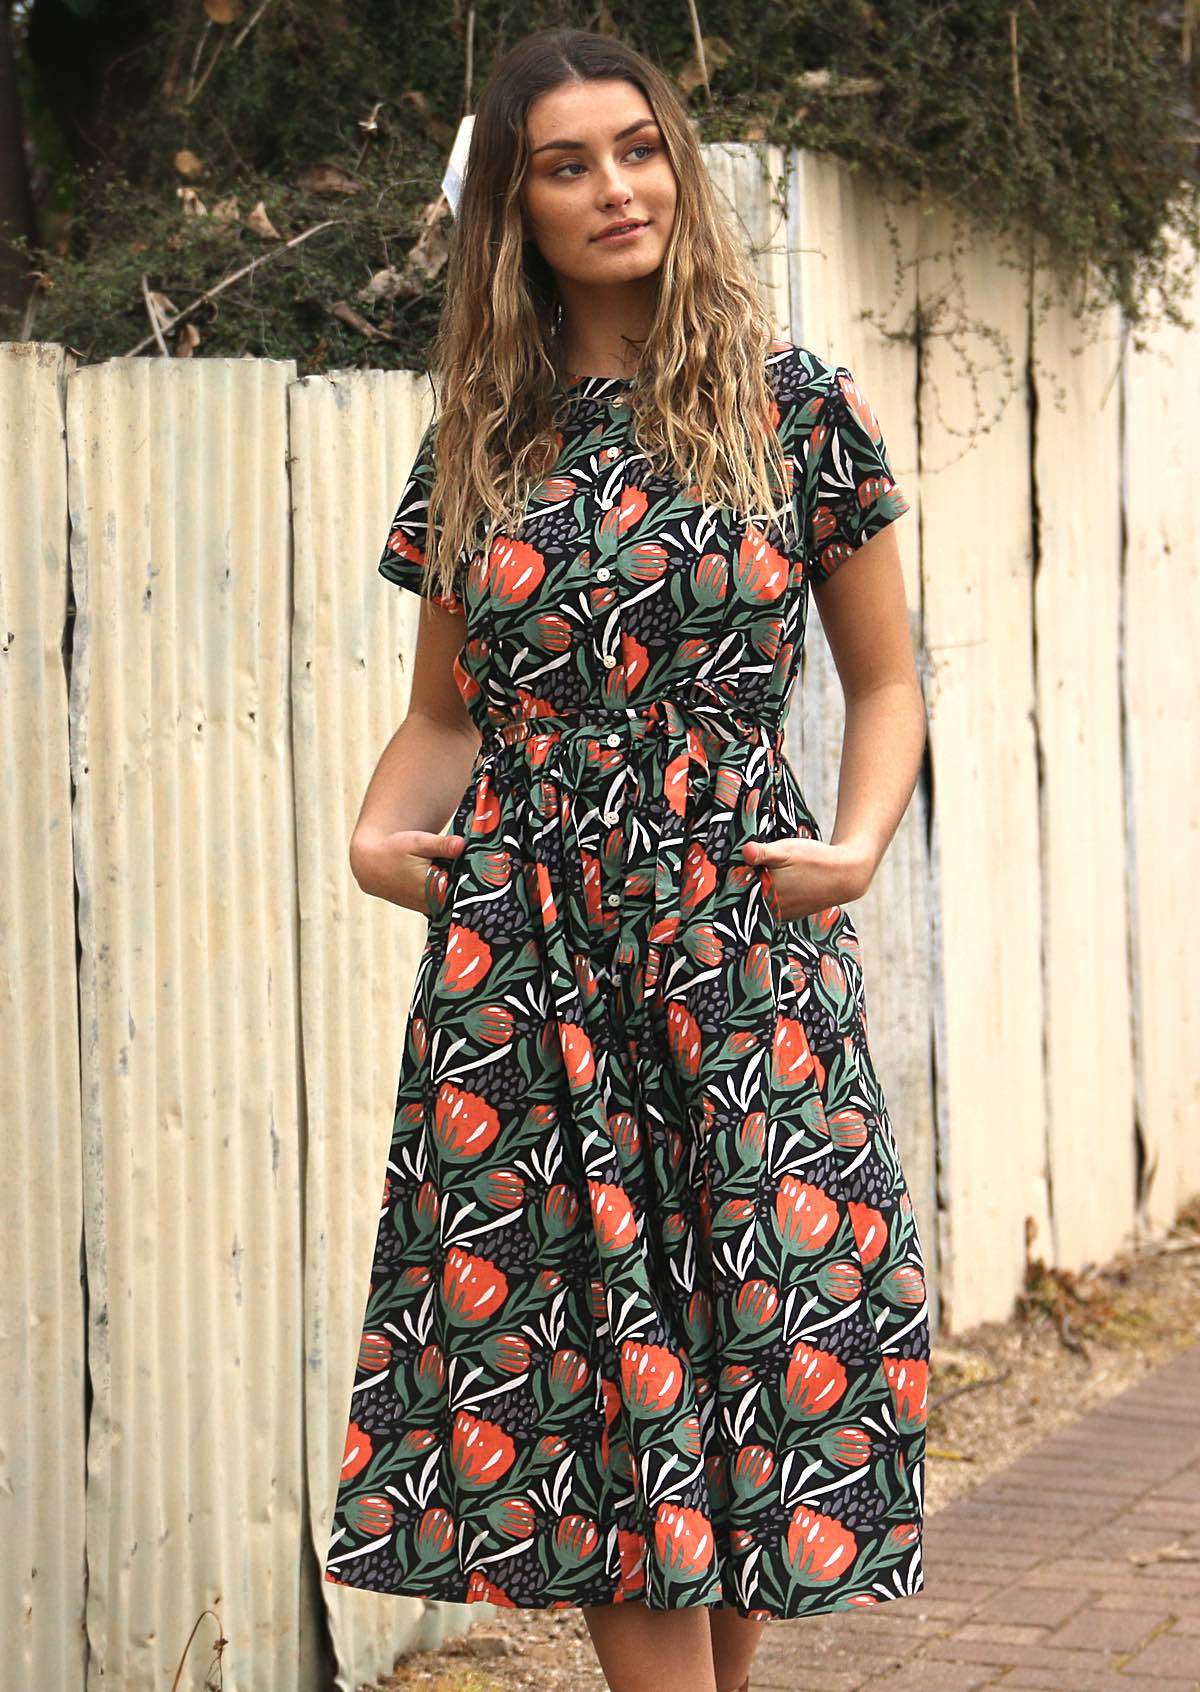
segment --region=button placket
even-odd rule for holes
[[[609,882],[614,876],[622,884],[618,887],[609,885],[601,895],[603,906],[616,913],[622,905],[625,870],[623,863],[614,860],[614,854],[610,849],[610,840],[602,835],[600,858],[605,881]],[[604,763],[605,781],[609,789],[628,775],[622,759],[614,759]],[[621,748],[624,743],[623,735],[615,730],[610,730],[597,737],[597,743],[614,750]],[[610,808],[598,809],[596,814],[602,827],[607,831],[619,818],[619,814]],[[619,936],[615,933],[610,936],[609,944],[615,944]]]
[[[618,572],[613,562],[615,535],[600,532],[600,525],[606,513],[601,511],[594,482],[590,490],[591,515],[590,558],[602,560],[590,571],[595,584],[608,584],[593,593],[594,638],[604,638],[601,629],[620,640],[619,622],[613,625],[614,614],[619,614]],[[627,868],[623,861],[617,866],[622,885],[604,893],[604,905],[618,913],[627,901]],[[615,827],[620,822],[620,811],[610,805],[599,813],[601,824],[606,830]],[[614,670],[620,661],[615,652],[599,652],[600,663],[605,671]],[[614,730],[604,736],[605,744],[612,749],[621,748],[625,742],[623,734]],[[614,780],[623,771],[619,759],[610,773]],[[617,448],[613,447],[601,455],[604,460],[618,456]],[[618,940],[623,923],[619,923]],[[623,778],[628,779],[627,766]]]
[[[616,567],[616,556],[620,548],[620,535],[611,528],[603,528],[606,519],[614,520],[612,503],[603,503],[617,490],[611,464],[620,458],[621,449],[614,444],[604,448],[594,461],[599,472],[589,489],[591,558],[600,560],[591,571],[596,584],[606,584],[593,595],[592,612],[596,624],[595,635],[596,641],[615,639],[619,650],[621,644],[620,613],[620,571]],[[599,652],[600,662],[606,671],[614,669],[621,661],[616,652]]]
[[[629,780],[629,769],[624,760],[614,761],[609,772],[609,780],[604,800],[605,808],[600,811],[601,822],[610,829],[621,822],[621,812],[617,803],[621,796]],[[622,740],[619,733],[606,737],[608,744],[619,746]]]
[[[613,925],[605,932],[604,955],[608,961],[606,967],[611,967],[611,950],[618,941],[625,869],[610,832],[612,812],[608,807],[612,786],[625,778],[623,760],[602,754],[597,761],[605,795],[598,795],[595,814],[601,830],[598,849],[601,878],[600,901]],[[616,750],[623,744],[623,737],[615,731],[602,732],[598,729],[594,746]]]

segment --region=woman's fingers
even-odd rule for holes
[[[395,833],[390,839],[394,849],[428,858],[456,854],[465,842],[465,837],[458,834],[447,834],[423,830],[402,830]]]

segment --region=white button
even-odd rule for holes
[[[617,659],[612,653],[602,655],[602,663],[606,668],[610,668],[616,665]]]
[[[615,892],[606,895],[606,903],[611,906],[619,905],[620,901],[620,894]]]
[[[610,747],[618,747],[621,743],[621,738],[619,733],[613,732],[607,735],[606,742]]]
[[[603,814],[602,820],[608,825],[612,825],[618,822],[620,815],[619,811],[611,810]]]
[[[599,567],[595,573],[598,580],[608,580],[611,574],[611,570],[607,567]]]

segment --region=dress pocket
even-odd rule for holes
[[[424,904],[426,917],[431,921],[435,914],[434,893],[434,874],[442,865],[438,859],[431,859],[424,875]]]
[[[476,805],[478,772],[474,771],[456,807],[445,832],[449,834],[458,834],[464,836],[464,849],[456,855],[432,858],[424,875],[424,895],[425,915],[432,921],[448,910],[456,882],[463,871],[471,844]]]
[[[776,926],[781,926],[785,924],[778,892],[770,865],[762,864],[758,866],[763,896]]]

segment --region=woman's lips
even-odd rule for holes
[[[600,242],[620,242],[630,240],[638,236],[648,224],[644,222],[634,224],[632,228],[628,228],[618,233],[599,236],[592,239]]]

